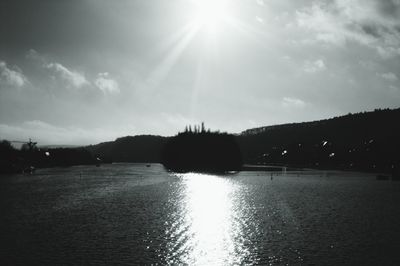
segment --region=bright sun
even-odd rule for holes
[[[204,29],[209,33],[213,33],[217,32],[222,25],[223,21],[227,18],[227,0],[198,0],[194,2],[196,6],[195,22],[199,28]]]

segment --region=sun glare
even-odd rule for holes
[[[218,31],[222,25],[227,15],[227,0],[198,0],[194,2],[196,6],[195,22],[199,28],[205,30],[209,33],[214,33]]]

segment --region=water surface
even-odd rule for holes
[[[355,173],[314,171],[277,173],[271,178],[271,172],[244,172],[225,176],[194,174],[176,174],[166,172],[161,165],[154,164],[149,167],[142,164],[116,164],[99,167],[83,166],[67,168],[41,169],[33,175],[0,176],[0,265],[30,265],[131,265],[135,264],[184,265],[306,265],[310,264],[327,265],[399,265],[400,226],[400,182],[376,181],[374,175]]]

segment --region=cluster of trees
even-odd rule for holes
[[[32,146],[22,145],[21,149],[14,148],[9,141],[5,140],[0,141],[0,173],[14,173],[30,171],[35,167],[36,168],[61,166],[84,165],[97,164],[98,162],[97,158],[85,148],[55,148],[43,149]]]
[[[19,157],[18,155],[19,155],[18,151],[12,147],[11,143],[5,140],[1,140],[3,141],[0,141],[0,173],[6,173],[13,172],[13,162],[17,162]]]
[[[162,162],[165,167],[173,171],[180,172],[198,171],[199,172],[218,172],[237,171],[241,169],[243,163],[240,149],[236,141],[235,136],[226,133],[212,132],[209,130],[205,130],[204,123],[199,126],[195,126],[193,132],[190,127],[192,126],[186,127],[185,131],[176,135],[168,140],[165,145],[162,156]]]
[[[194,124],[193,129],[192,131],[192,126],[190,125],[186,126],[184,132],[182,133],[209,133],[211,132],[210,129],[206,129],[203,121],[200,125],[195,125]]]

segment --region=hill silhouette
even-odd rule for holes
[[[110,162],[130,162],[161,163],[161,156],[163,148],[168,139],[168,138],[159,136],[147,135],[139,135],[137,136],[128,136],[119,138],[114,141],[106,142],[95,145],[91,145],[86,147],[92,154],[103,159],[103,161]]]
[[[347,115],[319,121],[288,124],[256,128],[244,131],[237,137],[246,163],[258,164],[273,163],[278,164],[295,165],[306,167],[352,169],[358,170],[391,172],[399,164],[400,138],[400,109],[391,110],[387,109],[378,109],[374,111]]]
[[[102,162],[131,162],[164,163],[168,168],[183,171],[192,168],[204,169],[209,167],[234,170],[238,168],[224,162],[223,158],[229,158],[229,152],[236,152],[232,143],[237,143],[240,151],[243,164],[272,165],[280,165],[315,168],[360,170],[365,171],[393,173],[398,176],[400,166],[400,108],[398,109],[376,109],[375,111],[352,114],[318,121],[277,125],[249,129],[239,134],[233,135],[207,131],[203,128],[196,127],[193,131],[189,128],[174,137],[166,137],[149,135],[131,136],[122,137],[112,141],[80,148],[73,148],[43,149],[39,151],[16,150],[6,141],[0,142],[0,172],[10,172],[30,164],[40,167],[63,166],[82,164],[96,164],[99,157]],[[195,162],[207,157],[204,166]],[[51,156],[44,156],[45,150],[50,151]],[[181,163],[186,166],[181,169],[177,166]]]
[[[234,136],[241,150],[243,163],[248,164],[270,164],[317,168],[328,168],[383,172],[391,172],[399,164],[400,138],[400,108],[395,110],[385,109],[346,115],[318,121],[286,124],[262,127],[250,129]],[[116,162],[162,162],[162,155],[163,147],[172,137],[148,136],[123,137],[112,142],[107,142],[87,147],[93,153],[100,156],[109,158]]]

